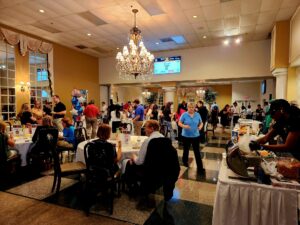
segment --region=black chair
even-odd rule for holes
[[[0,133],[0,178],[6,178],[10,176],[10,175],[17,174],[18,169],[19,170],[21,163],[21,159],[19,154],[17,154],[12,157],[8,158],[7,155],[8,148],[6,139],[5,135],[1,132]]]
[[[52,150],[56,148],[56,146],[58,138],[58,131],[56,128],[52,127],[47,127],[49,128],[45,128],[39,129],[37,139],[35,143],[31,146],[30,150],[27,155],[27,162],[28,166],[32,169],[32,172],[39,173],[49,169],[52,165]]]
[[[84,153],[87,170],[86,182],[85,199],[85,209],[87,214],[89,214],[89,210],[95,201],[98,193],[104,193],[104,197],[108,197],[109,203],[109,213],[112,214],[113,212],[113,202],[116,189],[118,192],[118,196],[120,196],[120,171],[115,172],[113,154],[109,153],[113,153],[112,144],[105,142],[98,141],[96,142],[91,142],[85,145],[84,149]]]
[[[180,170],[180,166],[176,149],[172,145],[172,141],[168,138],[155,138],[150,141],[148,145],[147,152],[143,166],[143,173],[141,177],[141,190],[143,194],[147,195],[155,192],[158,188],[163,187],[164,199],[167,201],[171,199],[173,195],[173,191],[175,184],[178,179],[179,174]]]

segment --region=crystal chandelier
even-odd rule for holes
[[[154,56],[149,52],[147,50],[142,41],[141,31],[136,25],[136,13],[139,11],[136,9],[131,10],[134,14],[134,27],[130,30],[130,34],[129,49],[125,45],[123,49],[123,53],[118,52],[116,57],[117,61],[117,69],[119,72],[119,76],[121,79],[130,80],[134,79],[147,80],[151,79],[151,76],[153,72],[153,64]]]

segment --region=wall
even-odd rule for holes
[[[154,53],[155,57],[164,56],[173,56],[180,55],[182,58],[182,73],[175,75],[154,76],[151,82],[172,81],[192,80],[215,79],[237,78],[246,77],[261,77],[272,76],[269,69],[270,61],[270,40],[262,40],[264,41],[247,42],[243,43],[239,46],[218,46],[189,49]],[[116,67],[116,61],[114,56],[109,58],[99,58],[99,79],[101,84],[133,83],[140,82],[120,80]]]
[[[289,64],[289,51],[290,25],[290,21],[278,21],[280,22],[276,22],[276,24],[272,32],[272,37],[271,66],[271,70],[275,69],[276,68],[287,68]]]
[[[211,86],[213,90],[217,92],[217,94],[216,101],[220,108],[221,109],[227,104],[231,104],[232,102],[232,85],[214,85],[216,86]]]
[[[141,95],[141,94],[143,90],[141,87],[133,87],[135,86],[130,87],[126,87],[114,86],[116,87],[112,87],[112,93],[114,98],[114,102],[122,103],[126,103],[127,101],[131,101],[132,103],[135,99],[139,99],[141,103],[144,103],[143,99]],[[116,96],[116,92],[118,96],[118,100],[117,100]]]
[[[300,66],[300,41],[299,43],[300,37],[300,8],[299,6],[292,18],[290,24],[290,30],[291,28],[290,35],[290,46],[289,63],[290,61],[291,66]]]
[[[24,56],[21,55],[18,47],[15,47],[15,65],[16,65],[15,69],[16,69],[15,73],[16,79],[15,81],[16,85],[16,111],[17,115],[20,110],[23,103],[30,103],[30,91],[26,88],[24,92],[20,92],[20,83],[21,81],[25,82],[25,83],[29,81],[30,83],[29,70],[29,57],[28,53]]]
[[[100,106],[100,98],[99,94],[100,92],[98,70],[98,58],[84,54],[79,52],[57,44],[53,44],[53,55],[54,87],[54,93],[60,96],[61,100],[67,107],[68,116],[70,116],[69,112],[71,109],[71,93],[74,88],[80,89],[84,89],[88,90],[88,100],[94,99],[97,106]]]
[[[255,102],[251,102],[252,108],[253,109],[255,108],[256,110],[256,105],[261,103],[261,92],[260,88],[261,82],[257,81],[253,82],[241,83],[233,83],[232,86],[232,101],[245,100],[252,100]],[[240,106],[241,106],[240,102],[239,105]]]

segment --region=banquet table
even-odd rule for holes
[[[130,158],[133,153],[138,154],[138,153],[143,142],[147,137],[148,136],[130,136],[130,139],[126,145],[122,139],[122,159],[129,158]],[[75,161],[80,161],[84,163],[85,163],[84,152],[84,146],[88,143],[92,141],[93,140],[87,140],[78,144],[75,159]],[[109,142],[114,143],[118,142],[115,140],[109,140]]]
[[[226,160],[223,158],[219,174],[214,205],[212,225],[217,225],[294,225],[298,225],[298,218],[299,198],[299,191],[292,189],[278,187],[274,187],[270,185],[261,184],[251,181],[245,181],[228,178],[230,176],[236,176],[227,166]]]
[[[15,147],[19,152],[19,153],[21,156],[21,166],[26,166],[27,164],[26,157],[30,146],[32,142],[31,139],[31,137],[15,137]]]

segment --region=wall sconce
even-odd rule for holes
[[[28,90],[30,90],[30,82],[26,82],[26,85],[25,82],[21,81],[20,84],[20,88],[21,92],[25,92],[26,87]]]
[[[152,93],[147,90],[146,90],[142,92],[143,97],[145,98],[149,98],[151,94]]]

